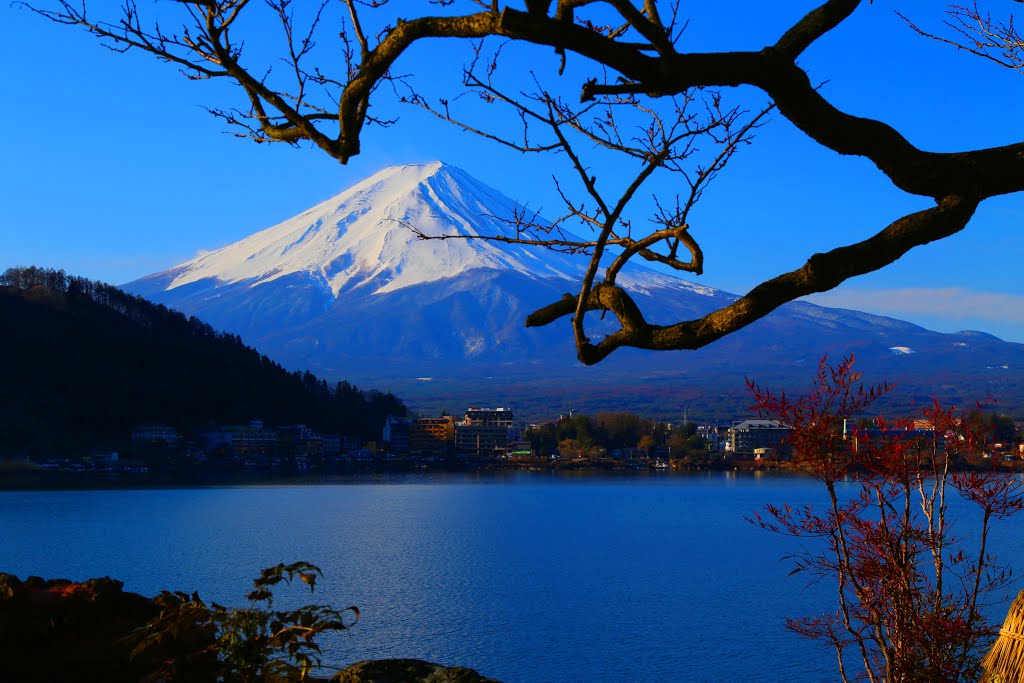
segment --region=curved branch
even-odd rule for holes
[[[689,272],[699,275],[703,273],[703,253],[698,243],[689,234],[689,225],[684,225],[657,231],[640,240],[634,240],[626,238],[621,239],[616,242],[627,247],[608,268],[605,275],[605,282],[613,284],[618,273],[633,256],[639,254],[645,259],[662,263],[677,270]],[[675,239],[685,246],[692,256],[687,263],[671,256],[666,256],[648,249],[662,240]]]
[[[819,38],[843,22],[861,4],[861,0],[830,0],[807,14],[804,18],[785,33],[775,45],[775,50],[784,55],[789,59],[794,60]]]
[[[406,49],[419,40],[432,37],[481,38],[499,34],[500,19],[491,12],[482,12],[470,15],[451,17],[424,17],[408,21],[399,20],[397,24],[386,36],[377,47],[370,51],[361,64],[357,75],[351,79],[344,89],[339,104],[339,118],[340,129],[337,140],[327,151],[344,164],[360,151],[359,135],[365,120],[365,113],[372,90]]]
[[[700,348],[763,317],[783,304],[803,296],[832,289],[851,277],[874,271],[892,263],[914,247],[955,234],[966,226],[978,204],[977,198],[950,196],[942,199],[936,207],[905,216],[867,240],[812,256],[803,267],[764,282],[733,303],[701,318],[668,326],[648,325],[626,292],[616,286],[605,284],[595,286],[582,307],[586,310],[611,310],[619,320],[623,328],[595,345],[586,342],[578,345],[578,358],[587,365],[597,363],[618,348],[628,346],[653,350],[675,350]],[[542,326],[573,313],[579,302],[569,294],[562,299],[527,316],[526,326]]]
[[[695,87],[730,87],[749,85],[762,89],[773,98],[781,113],[812,139],[840,154],[868,157],[898,187],[907,192],[936,199],[952,194],[969,194],[985,198],[1024,190],[1024,143],[957,153],[938,153],[919,150],[891,126],[879,121],[853,116],[834,107],[813,86],[806,72],[794,63],[794,55],[846,19],[860,3],[853,0],[831,0],[804,18],[775,45],[756,52],[688,53],[652,57],[594,32],[558,31],[557,22],[509,10],[504,11],[500,28],[509,36],[574,51],[619,71],[630,83],[603,85],[590,81],[583,85],[581,97],[585,102],[599,95],[643,92],[653,96],[677,94]]]
[[[749,85],[762,89],[775,100],[782,114],[809,136],[837,153],[867,157],[903,191],[937,199],[952,194],[968,194],[983,198],[1024,190],[1024,144],[956,153],[936,153],[919,150],[894,129],[883,122],[849,115],[830,104],[812,85],[806,73],[793,60],[812,43],[843,22],[862,3],[858,0],[828,0],[799,21],[773,45],[756,52],[695,53],[648,55],[641,46],[621,42],[588,27],[537,14],[508,9],[451,17],[425,17],[398,22],[366,56],[342,91],[338,107],[339,131],[335,140],[323,133],[279,94],[246,71],[222,40],[221,26],[205,26],[216,57],[226,72],[207,73],[202,65],[172,53],[168,46],[106,31],[103,36],[197,70],[204,76],[231,75],[254,98],[275,107],[288,124],[269,128],[269,137],[310,140],[343,163],[360,152],[360,136],[373,90],[407,48],[426,38],[480,38],[497,35],[577,53],[619,72],[626,82],[601,86],[592,81],[584,84],[581,95],[584,100],[606,93],[641,92],[654,96],[678,94],[696,87],[726,87]],[[78,24],[96,32],[97,24],[84,21],[84,15],[62,2],[63,12],[38,12],[52,20]],[[239,10],[242,6],[221,0],[201,5],[208,19],[222,16],[222,9]],[[619,8],[623,0],[605,0]]]

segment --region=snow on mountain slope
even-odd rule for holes
[[[568,279],[578,274],[555,259],[544,259],[545,254],[514,245],[501,249],[494,243],[461,239],[421,240],[407,225],[413,225],[426,235],[512,234],[508,225],[495,216],[512,217],[514,203],[454,168],[438,163],[385,169],[333,198],[289,220],[182,265],[168,290],[209,278],[225,283],[248,282],[261,285],[294,273],[307,273],[324,283],[336,297],[344,289],[367,287],[374,293],[383,293],[438,279],[456,276],[472,268],[509,269]]]
[[[244,282],[258,286],[295,273],[305,273],[320,282],[336,296],[342,291],[365,287],[377,295],[462,274],[480,268],[520,272],[535,278],[554,278],[577,281],[582,277],[587,261],[535,247],[484,240],[469,240],[464,237],[485,235],[516,236],[512,218],[526,209],[457,168],[440,162],[387,168],[334,197],[282,223],[176,267],[167,291],[212,278],[223,284]],[[623,274],[623,284],[641,287],[678,284],[682,281],[650,271],[639,275],[631,270]],[[430,236],[452,235],[450,240],[422,240],[410,227]],[[712,295],[713,290],[692,285],[693,291]]]

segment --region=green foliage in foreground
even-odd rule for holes
[[[359,609],[352,606],[339,611],[324,605],[308,605],[292,610],[276,611],[272,609],[274,587],[283,582],[290,584],[297,579],[314,590],[317,578],[323,574],[317,566],[301,561],[289,565],[281,564],[263,570],[253,582],[254,590],[247,595],[249,608],[228,608],[215,603],[205,603],[198,594],[164,591],[154,599],[161,609],[160,614],[132,636],[134,646],[132,657],[155,652],[171,651],[158,675],[167,679],[185,679],[194,674],[196,663],[207,659],[217,680],[256,683],[268,681],[304,681],[320,663],[321,650],[315,638],[326,631],[342,631],[351,628],[359,618]]]

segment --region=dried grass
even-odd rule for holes
[[[998,637],[991,649],[980,663],[984,672],[980,683],[1024,683],[1024,591],[1022,591],[1011,605]]]

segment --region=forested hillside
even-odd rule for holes
[[[0,277],[0,455],[77,453],[95,447],[111,447],[127,440],[133,425],[150,422],[169,424],[188,434],[211,424],[236,424],[259,418],[271,424],[305,424],[317,430],[372,438],[377,435],[387,413],[404,414],[405,406],[394,395],[363,391],[344,381],[331,386],[307,372],[290,372],[241,342],[238,336],[220,333],[199,320],[129,294],[106,284],[35,267],[6,270]]]

